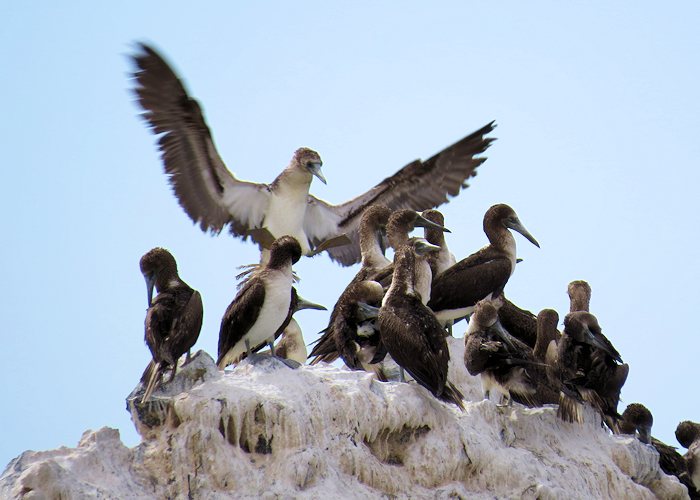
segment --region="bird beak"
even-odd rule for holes
[[[299,296],[297,298],[298,301],[296,309],[297,311],[305,309],[324,310],[328,309],[324,306],[308,301]]]
[[[527,230],[517,218],[514,222],[505,222],[505,226],[516,231],[522,235],[534,245],[539,248],[541,248],[539,244],[536,240]]]
[[[385,255],[386,249],[385,241],[384,239],[385,231],[381,229],[377,229],[376,233],[376,237],[380,248],[383,255]]]
[[[451,233],[450,230],[443,226],[433,222],[423,217],[422,215],[418,214],[417,218],[414,224],[415,227],[431,228],[440,230],[444,232]]]
[[[144,275],[147,287],[147,291],[148,307],[150,308],[152,304],[153,291],[155,283],[155,278],[154,274]]]
[[[511,349],[515,349],[515,345],[513,343],[511,339],[512,335],[501,325],[500,321],[497,320],[492,326],[492,327],[498,335]]]
[[[415,250],[418,255],[423,255],[429,252],[439,251],[441,247],[430,243],[426,240],[420,240],[416,241],[415,246]]]
[[[651,443],[650,433],[651,429],[648,427],[643,427],[638,429],[639,437],[639,439],[642,443],[649,444]]]
[[[609,347],[601,341],[592,333],[590,329],[586,326],[584,329],[584,342],[590,345],[598,348],[602,350],[607,353],[617,361],[621,361],[617,355],[609,349]]]
[[[321,170],[322,163],[318,162],[313,162],[315,163],[312,163],[307,167],[312,174],[313,175],[317,177],[321,182],[327,185],[327,182]]]
[[[358,301],[357,304],[358,309],[357,312],[357,318],[360,323],[369,319],[373,319],[377,317],[380,308],[372,306],[366,303]]]

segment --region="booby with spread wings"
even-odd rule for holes
[[[164,58],[151,46],[139,44],[140,52],[132,56],[136,66],[134,91],[146,121],[154,133],[159,135],[158,143],[166,173],[180,204],[191,219],[204,231],[219,233],[227,225],[232,235],[246,239],[251,236],[263,246],[267,246],[276,238],[289,234],[299,240],[304,255],[313,255],[326,249],[331,258],[343,265],[352,265],[361,259],[358,230],[361,215],[366,207],[373,204],[382,204],[392,210],[407,208],[425,210],[448,202],[448,196],[457,196],[486,158],[480,156],[495,139],[486,137],[495,126],[493,121],[423,162],[416,159],[366,192],[344,203],[334,205],[310,195],[308,191],[313,175],[325,182],[320,170],[321,160],[317,152],[303,147],[295,152],[290,163],[270,185],[239,180],[228,170],[219,154],[199,103],[189,95],[182,82]]]

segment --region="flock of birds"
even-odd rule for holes
[[[165,170],[182,208],[202,230],[217,233],[227,226],[234,236],[253,239],[261,248],[261,262],[245,270],[237,293],[220,322],[217,365],[221,370],[246,358],[251,364],[274,355],[293,369],[304,363],[332,362],[339,358],[351,369],[372,371],[380,381],[411,378],[439,399],[463,409],[463,395],[448,379],[449,352],[447,341],[454,324],[466,318],[464,362],[469,374],[481,377],[485,399],[496,393],[502,401],[530,406],[557,404],[559,417],[568,422],[583,422],[583,405],[593,406],[612,433],[633,434],[659,451],[661,468],[683,481],[695,499],[700,489],[700,424],[684,421],[676,429],[677,440],[689,450],[685,456],[650,436],[653,416],[642,404],[630,404],[622,415],[616,411],[629,368],[589,311],[591,288],[584,280],[569,283],[570,308],[560,333],[558,312],[546,308],[536,316],[507,300],[503,290],[518,264],[514,231],[539,247],[511,207],[497,203],[484,214],[483,227],[489,244],[458,262],[445,244],[445,220],[435,208],[460,192],[486,158],[480,156],[495,139],[486,137],[495,127],[492,122],[425,161],[415,160],[365,193],[336,206],[308,194],[313,176],[325,183],[320,154],[307,148],[298,149],[283,172],[269,185],[237,180],[219,156],[201,109],[163,57],[151,46],[143,45],[134,57],[135,94],[151,130],[158,135]],[[148,401],[168,370],[172,381],[183,353],[187,363],[202,326],[202,296],[179,277],[175,258],[165,249],[153,248],[139,262],[149,293],[144,337],[153,357],[141,378],[145,388],[141,403]],[[338,298],[326,329],[309,354],[294,314],[301,309],[326,309],[303,299],[296,291],[293,265],[303,256],[312,256],[324,252],[341,265],[361,264],[359,271]],[[416,227],[424,228],[424,237],[409,236]],[[394,249],[393,263],[384,255],[387,247]],[[269,345],[269,354],[259,352]]]

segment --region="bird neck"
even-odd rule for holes
[[[410,295],[415,295],[415,257],[411,249],[404,248],[394,257],[394,270],[392,278],[392,282],[386,294],[382,303],[384,304],[396,297]]]

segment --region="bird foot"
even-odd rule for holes
[[[278,368],[283,365],[291,369],[295,369],[300,368],[301,364],[293,360],[284,359],[277,356],[272,356],[268,354],[258,354],[256,353],[246,358],[249,364],[257,366],[274,368]]]

